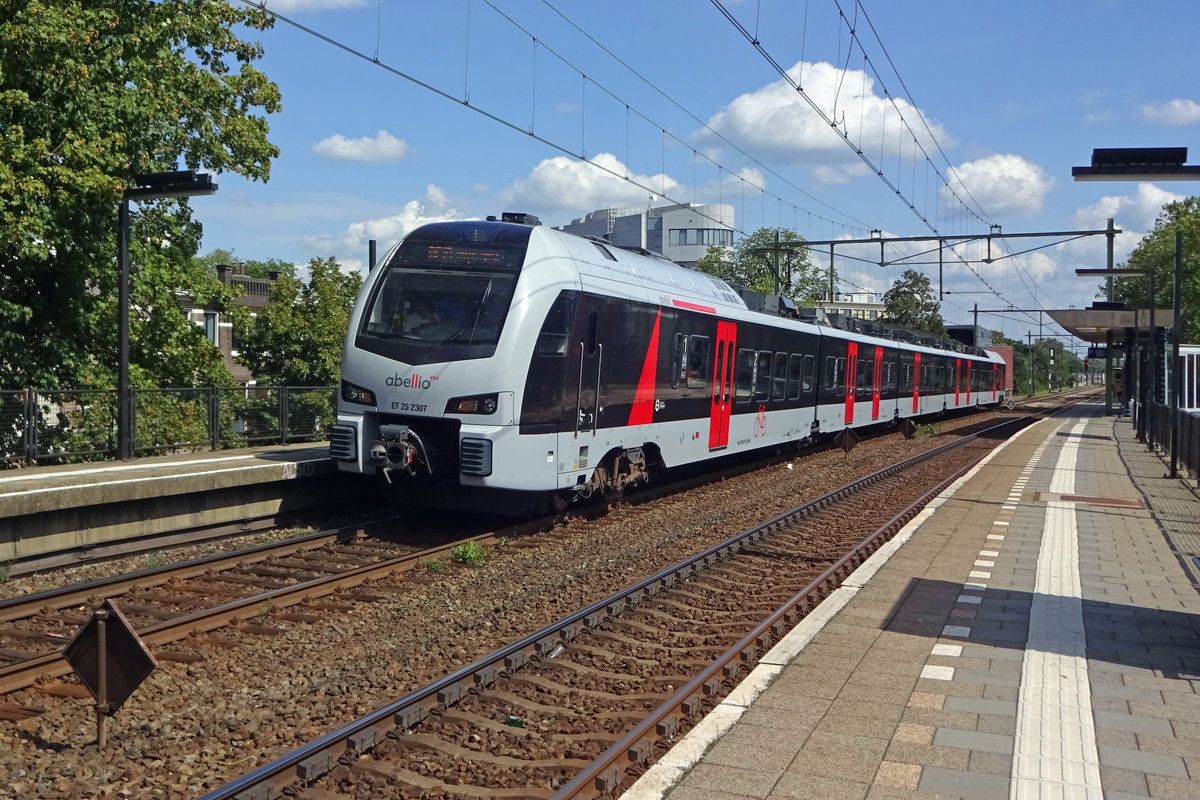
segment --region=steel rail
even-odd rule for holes
[[[255,798],[282,796],[286,787],[305,788],[340,764],[350,765],[384,739],[452,706],[465,694],[489,685],[503,675],[570,643],[583,630],[593,628],[701,570],[767,536],[793,520],[820,509],[867,486],[1003,429],[1031,422],[1035,415],[1009,420],[889,466],[755,526],[554,623],[319,738],[204,795],[200,800],[251,800]],[[688,702],[698,702],[697,692],[713,692],[712,677],[700,682],[699,676],[678,692]],[[823,582],[834,568],[842,568],[854,555],[851,551],[813,583]]]
[[[384,577],[392,573],[412,568],[423,561],[449,555],[453,549],[470,542],[494,544],[502,537],[495,534],[486,534],[452,542],[330,575],[269,591],[186,614],[137,630],[139,636],[147,645],[162,645],[184,638],[192,633],[212,630],[239,619],[257,616],[264,602],[276,609],[284,608]],[[59,651],[47,654],[0,669],[0,695],[33,685],[40,676],[57,677],[73,671]]]
[[[211,570],[226,569],[237,565],[257,563],[270,558],[316,549],[330,542],[351,537],[350,528],[365,527],[361,522],[348,528],[317,532],[303,536],[259,545],[229,553],[218,553],[184,561],[47,590],[0,601],[0,623],[31,616],[30,607],[36,611],[46,608],[58,609],[86,603],[91,599],[115,597],[134,589],[158,586],[174,579],[186,579],[203,575]]]

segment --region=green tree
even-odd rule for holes
[[[753,290],[769,294],[776,293],[776,264],[778,264],[778,293],[818,303],[826,296],[829,278],[828,273],[811,264],[808,248],[795,246],[805,241],[800,235],[791,230],[776,228],[762,228],[738,241],[733,248],[711,246],[697,264],[699,270]]]
[[[310,279],[306,284],[294,276],[283,275],[273,289],[271,298],[254,319],[244,310],[236,316],[235,325],[242,343],[239,360],[253,372],[259,383],[294,386],[320,386],[336,384],[339,378],[342,351],[351,313],[362,282],[359,273],[346,274],[340,270],[335,259],[312,259],[309,265]]]
[[[237,257],[232,249],[218,248],[208,253],[195,256],[193,261],[201,265],[215,276],[217,265],[240,266],[246,275],[258,278],[267,278],[273,273],[284,275],[295,276],[295,267],[293,263],[274,258],[270,258],[265,261],[251,259],[243,260]]]
[[[1182,268],[1181,319],[1182,342],[1200,342],[1200,197],[1191,197],[1165,205],[1151,232],[1147,234],[1131,253],[1127,262],[1118,266],[1125,268],[1152,270],[1156,281],[1155,301],[1158,309],[1171,309],[1173,300],[1176,231],[1183,232]],[[1119,278],[1114,281],[1114,300],[1125,301],[1130,307],[1149,308],[1149,281],[1147,277]],[[1158,325],[1164,324],[1168,318],[1159,313]]]
[[[109,0],[105,2],[0,0],[0,275],[0,386],[58,386],[115,384],[117,208],[137,174],[183,168],[227,171],[265,181],[278,150],[268,141],[265,114],[279,109],[279,89],[251,64],[261,55],[260,45],[236,37],[233,27],[267,28],[273,18],[260,8],[236,6],[228,0]],[[201,234],[185,199],[139,202],[132,220],[131,376],[136,386],[230,380],[215,350],[185,317],[177,299],[179,291],[220,308],[232,295],[191,261]]]
[[[929,278],[917,271],[908,268],[883,296],[884,310],[884,321],[910,329],[945,336],[947,333],[944,321],[940,313],[940,305],[936,298]]]

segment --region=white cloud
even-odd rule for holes
[[[971,203],[965,194],[969,193],[988,215],[995,216],[1011,213],[1029,216],[1041,210],[1045,195],[1054,185],[1054,178],[1035,164],[1017,155],[1006,154],[990,156],[959,165],[950,173],[948,186],[942,186],[940,190],[944,198],[951,198],[950,187],[955,191],[963,202]]]
[[[1151,229],[1166,204],[1183,200],[1184,196],[1163,189],[1152,183],[1139,183],[1133,194],[1105,196],[1094,204],[1077,210],[1073,217],[1075,225],[1091,229],[1105,228],[1107,218],[1113,218],[1117,227],[1137,232],[1139,237]]]
[[[680,184],[665,175],[639,175],[630,173],[622,162],[610,153],[599,153],[586,163],[563,156],[543,160],[532,169],[528,177],[520,179],[496,194],[497,207],[509,211],[528,211],[542,217],[543,221],[552,224],[597,209],[609,207],[640,207],[646,204],[651,193],[674,195],[680,188]]]
[[[312,145],[311,150],[316,155],[331,159],[376,163],[397,161],[404,157],[407,150],[406,142],[391,135],[385,130],[380,130],[375,137],[364,137],[356,139],[350,139],[340,134],[333,135]]]
[[[339,234],[310,236],[305,238],[305,244],[314,252],[337,257],[340,263],[348,263],[362,257],[366,253],[369,240],[374,239],[378,244],[378,255],[381,260],[388,250],[409,232],[427,223],[460,219],[461,215],[451,206],[452,202],[443,190],[430,183],[422,200],[410,200],[399,213],[386,217],[351,223]]]
[[[1200,122],[1200,104],[1188,99],[1174,99],[1164,103],[1143,105],[1141,111],[1142,117],[1151,122],[1164,124],[1172,126],[1181,126]]]
[[[913,134],[926,152],[934,149],[929,130],[944,148],[958,144],[941,126],[931,123],[927,132],[922,112],[904,100],[876,95],[874,79],[862,70],[843,70],[829,63],[798,62],[787,73],[837,127],[837,132],[783,79],[738,97],[707,121],[710,127],[732,141],[766,156],[799,163],[817,163],[822,167],[819,179],[829,183],[846,180],[839,171],[854,166],[854,175],[865,174],[864,166],[847,145],[846,138],[877,161],[881,151],[888,156],[921,157],[913,142]],[[696,135],[701,139],[711,139],[711,134],[703,130]]]
[[[280,12],[305,11],[315,11],[339,8],[358,8],[366,5],[366,0],[268,0],[265,4],[268,10]]]
[[[813,177],[820,183],[827,185],[833,185],[847,183],[853,179],[870,174],[870,168],[864,163],[860,161],[835,167],[828,165],[819,165],[813,169]]]

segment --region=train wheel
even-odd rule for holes
[[[559,491],[550,492],[546,501],[546,506],[549,513],[557,515],[563,513],[571,504],[574,498],[574,493],[561,490]]]

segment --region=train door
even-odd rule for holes
[[[589,434],[595,436],[599,422],[598,418],[602,407],[601,384],[604,356],[604,348],[599,336],[599,308],[594,305],[583,309],[586,322],[581,339],[577,343],[579,350],[579,359],[576,377],[577,383],[575,417],[575,434],[576,438]]]
[[[881,385],[883,365],[883,347],[875,347],[873,370],[872,409],[872,419],[876,420],[880,418],[881,395]]]
[[[957,408],[960,404],[960,397],[962,382],[961,376],[962,374],[962,360],[956,357],[955,362],[954,385],[954,404]]]
[[[845,375],[845,390],[844,423],[848,426],[853,423],[857,393],[858,342],[850,341],[848,347]]]
[[[725,448],[728,444],[732,399],[732,389],[737,325],[732,322],[718,321],[712,373],[709,446],[711,451]]]
[[[912,413],[915,415],[920,413],[921,367],[921,353],[917,351],[914,355],[914,361],[912,377]]]

